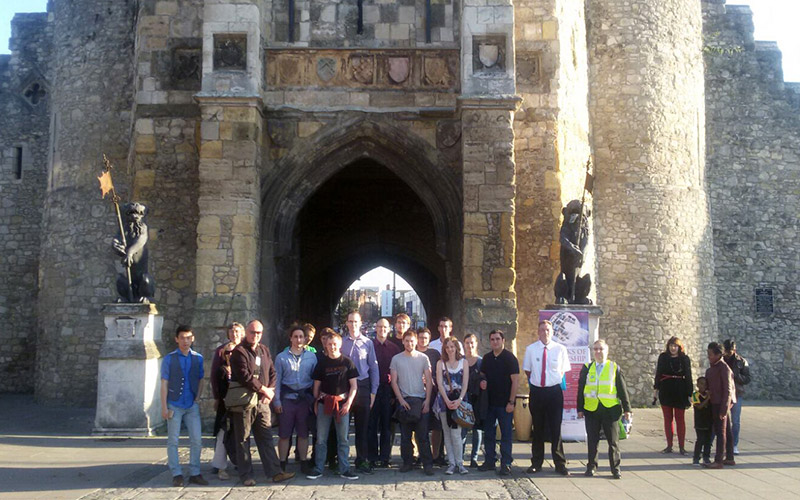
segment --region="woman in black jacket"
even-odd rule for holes
[[[654,382],[654,397],[658,397],[660,402],[664,419],[664,428],[667,444],[662,453],[673,453],[673,418],[676,426],[680,454],[685,456],[685,424],[684,413],[686,409],[690,407],[690,398],[693,388],[690,358],[686,355],[681,340],[673,335],[668,341],[664,352],[660,354],[657,363]]]

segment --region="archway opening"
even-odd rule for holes
[[[446,262],[437,252],[436,235],[433,220],[426,206],[414,190],[389,169],[372,159],[360,159],[344,167],[325,181],[307,200],[298,214],[293,236],[297,267],[298,316],[315,324],[318,328],[335,325],[335,311],[341,297],[354,281],[375,267],[384,266],[402,275],[427,308],[426,313],[444,314],[448,292]]]
[[[381,318],[388,318],[391,324],[391,318],[398,313],[407,313],[411,319],[411,327],[417,329],[426,326],[428,321],[426,308],[420,296],[406,280],[399,274],[382,266],[378,266],[364,274],[352,283],[338,301],[334,319],[338,327],[344,328],[347,311],[358,310],[362,318],[362,333],[373,336],[375,328],[375,322]]]

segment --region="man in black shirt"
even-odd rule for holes
[[[504,333],[500,330],[493,330],[489,337],[492,351],[483,356],[480,372],[487,378],[479,384],[482,390],[488,391],[488,406],[487,413],[484,423],[485,454],[486,460],[478,469],[482,471],[494,470],[496,459],[496,424],[500,426],[501,436],[501,466],[498,474],[505,476],[511,474],[510,466],[512,459],[512,424],[515,401],[519,380],[519,366],[517,358],[509,351],[504,349]]]
[[[332,421],[334,421],[337,435],[339,456],[338,463],[340,477],[351,480],[359,478],[350,469],[348,460],[349,452],[348,432],[349,428],[349,412],[357,391],[357,378],[359,373],[353,362],[341,353],[342,338],[338,333],[332,332],[327,343],[327,356],[319,360],[312,375],[313,380],[314,410],[317,416],[317,444],[315,469],[307,475],[307,479],[317,479],[322,475],[327,449],[327,440]]]

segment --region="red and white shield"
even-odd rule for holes
[[[390,57],[388,60],[388,73],[392,82],[399,84],[404,82],[408,78],[410,71],[410,62],[408,57]]]

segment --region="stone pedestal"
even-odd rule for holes
[[[163,350],[160,342],[163,319],[159,314],[155,304],[105,304],[104,309],[106,335],[99,356],[96,414],[93,435],[138,436],[150,436],[162,422],[160,407],[160,360]]]

